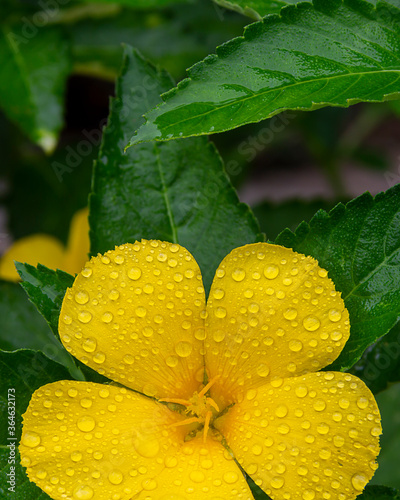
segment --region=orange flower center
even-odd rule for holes
[[[181,426],[193,423],[197,423],[201,426],[203,426],[203,438],[205,442],[213,417],[220,412],[220,410],[216,402],[210,397],[205,395],[218,378],[214,377],[199,392],[194,392],[193,396],[188,400],[182,399],[160,399],[161,402],[175,403],[180,404],[186,407],[185,413],[192,416],[180,422],[172,425],[177,426]]]

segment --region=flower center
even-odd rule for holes
[[[185,413],[190,417],[173,425],[176,426],[180,426],[194,423],[198,423],[203,426],[203,440],[205,441],[209,430],[212,419],[220,410],[216,402],[210,397],[205,395],[215,382],[217,377],[212,378],[206,386],[202,388],[200,392],[195,392],[189,400],[179,399],[162,399],[158,401],[164,402],[181,404],[186,407]]]

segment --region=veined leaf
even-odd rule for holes
[[[36,307],[48,323],[55,336],[59,339],[58,324],[62,302],[66,291],[68,287],[72,286],[74,279],[71,275],[60,270],[55,271],[47,268],[39,263],[37,268],[28,264],[16,263],[16,267],[23,281],[21,284],[31,301]],[[85,379],[89,381],[101,383],[109,380],[76,359],[71,357],[76,366],[74,370],[70,370],[74,377],[79,380]],[[64,349],[61,345],[60,348]]]
[[[122,74],[117,84],[117,98],[113,101],[109,123],[104,132],[103,143],[94,172],[93,191],[90,200],[91,254],[102,253],[117,245],[142,239],[157,239],[179,243],[191,251],[202,269],[205,286],[209,288],[217,266],[226,254],[235,247],[262,239],[256,220],[248,207],[240,203],[223,168],[222,162],[214,146],[204,138],[198,138],[161,144],[146,144],[130,149],[125,155],[121,151],[128,138],[133,116],[136,123],[141,123],[143,111],[158,101],[160,93],[171,85],[170,77],[147,62],[134,50],[127,46]]]
[[[271,117],[284,110],[312,110],[327,106],[348,106],[362,101],[377,102],[400,97],[400,10],[388,4],[380,3],[376,8],[361,0],[316,0],[314,4],[304,3],[284,8],[279,15],[268,16],[246,28],[243,37],[234,39],[218,48],[217,55],[211,55],[188,71],[189,77],[163,96],[164,102],[146,114],[147,121],[131,139],[130,145],[152,140],[163,141],[175,138],[221,132]]]
[[[30,349],[43,352],[49,357],[67,367],[73,374],[76,367],[70,356],[55,336],[44,319],[39,313],[36,308],[29,300],[25,292],[18,283],[0,282],[0,316],[2,320],[0,332],[0,349],[6,351],[13,351],[24,348]]]
[[[55,148],[59,132],[63,124],[63,101],[66,79],[70,70],[69,47],[60,30],[45,28],[39,28],[32,23],[3,27],[0,32],[0,106],[11,120],[15,121],[29,137],[33,141],[40,145],[45,151],[50,153]]]
[[[390,331],[400,318],[400,184],[373,198],[368,192],[345,205],[339,204],[329,214],[321,209],[312,219],[309,224],[303,222],[294,233],[287,229],[278,236],[275,242],[316,258],[321,266],[327,270],[336,287],[341,293],[350,314],[350,337],[338,359],[333,364],[332,369],[348,369],[357,361],[368,346]]]

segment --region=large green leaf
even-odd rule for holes
[[[29,300],[25,292],[18,283],[0,282],[0,315],[1,319],[0,340],[0,349],[7,351],[13,351],[24,348],[31,349],[37,351],[43,351],[47,356],[69,368],[73,374],[76,369],[75,365],[70,356],[55,336],[44,319],[38,312],[36,308]]]
[[[330,105],[346,107],[361,101],[376,102],[400,97],[400,10],[392,8],[390,17],[386,15],[386,6],[380,3],[376,9],[371,5],[360,0],[325,0],[285,7],[279,15],[267,16],[261,21],[247,27],[243,37],[234,39],[218,48],[217,55],[211,55],[188,71],[189,78],[183,81],[174,89],[165,94],[163,104],[145,114],[147,121],[131,139],[130,145],[149,140],[165,141],[169,139],[220,132],[271,117],[284,110],[311,110]]]
[[[357,497],[358,500],[399,500],[400,496],[399,492],[393,488],[382,486],[368,485],[361,496]]]
[[[0,495],[2,499],[23,500],[44,500],[50,498],[33,483],[30,483],[26,474],[21,466],[18,452],[15,457],[15,464],[7,463],[11,456],[11,448],[13,444],[16,448],[20,441],[22,426],[22,415],[25,411],[34,391],[46,384],[59,380],[72,379],[66,368],[53,361],[41,353],[30,350],[22,350],[12,353],[0,351],[0,420],[2,424],[0,431],[0,469],[2,473],[0,480]],[[8,490],[10,486],[6,481],[11,465],[16,468],[16,483],[15,492]],[[16,415],[10,415],[14,410]]]
[[[98,3],[109,3],[113,4],[117,3],[121,5],[128,6],[132,8],[136,8],[143,9],[158,7],[164,7],[172,4],[181,3],[187,3],[192,0],[83,0],[89,3],[93,2]]]
[[[136,241],[142,238],[163,240],[180,243],[191,251],[202,269],[205,286],[209,287],[218,264],[232,248],[261,239],[258,224],[248,207],[240,203],[224,171],[222,162],[214,146],[204,138],[192,139],[161,144],[146,144],[133,148],[123,155],[122,149],[127,140],[132,119],[139,124],[142,120],[141,115],[145,109],[156,104],[160,93],[172,84],[168,75],[149,64],[134,50],[127,46],[122,74],[117,85],[117,97],[113,102],[108,126],[105,130],[103,143],[94,172],[93,191],[90,200],[91,254],[102,253],[119,244]]]
[[[396,382],[400,382],[400,322],[394,326],[390,332],[366,350],[360,360],[354,365],[350,371],[357,376],[362,379],[371,390],[375,394],[384,390],[391,384]]]
[[[16,263],[16,267],[23,281],[21,284],[31,301],[36,307],[48,323],[55,336],[59,339],[58,324],[62,302],[66,291],[72,285],[75,278],[61,270],[54,271],[40,264],[36,268],[32,265],[20,263]],[[76,379],[80,380],[84,379],[95,382],[108,382],[109,380],[85,365],[76,359],[72,358],[76,366],[71,372]]]
[[[380,337],[386,334],[398,322],[400,315],[400,184],[391,189],[374,197],[367,193],[353,200],[346,205],[340,204],[330,212],[319,211],[308,224],[303,222],[294,233],[289,230],[284,231],[276,238],[276,243],[293,248],[297,251],[310,255],[317,259],[320,265],[327,270],[336,287],[341,293],[350,314],[351,331],[350,337],[338,359],[333,363],[333,368],[347,369],[357,361],[367,347]]]
[[[69,45],[60,30],[41,27],[40,29],[32,23],[3,26],[0,30],[0,105],[9,118],[17,123],[31,139],[42,147],[46,152],[51,152],[56,145],[58,134],[63,124],[63,101],[66,79],[70,70],[69,51]]]

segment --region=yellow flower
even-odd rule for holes
[[[152,241],[124,245],[90,260],[65,295],[60,317],[60,336],[67,350],[81,361],[117,383],[109,385],[64,380],[44,386],[34,393],[24,419],[20,452],[29,477],[53,499],[80,500],[247,500],[253,498],[242,469],[274,500],[351,500],[361,493],[377,467],[375,459],[379,451],[380,417],[374,397],[360,379],[346,373],[316,372],[337,358],[349,336],[349,317],[342,299],[324,270],[313,259],[279,246],[259,243],[235,249],[224,259],[216,272],[207,305],[199,267],[190,253],[179,245]]]
[[[14,261],[27,263],[35,266],[39,263],[51,269],[61,269],[69,273],[74,274],[80,271],[86,262],[89,251],[89,238],[88,209],[86,208],[77,212],[72,218],[67,246],[66,249],[60,241],[52,236],[44,234],[37,234],[22,238],[10,246],[0,260],[0,279],[4,279],[10,281],[19,281],[19,276],[14,265]]]

